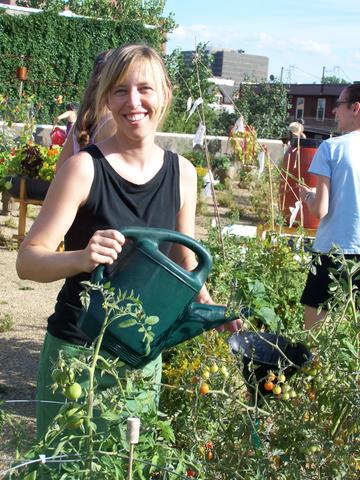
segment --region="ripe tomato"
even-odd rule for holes
[[[316,398],[316,392],[312,390],[311,389],[308,393],[308,397],[310,401],[314,401]]]
[[[209,385],[205,383],[203,383],[200,387],[200,393],[204,395],[208,394],[210,389],[209,390]]]
[[[272,391],[274,387],[274,385],[272,381],[266,381],[268,382],[264,383],[264,389],[267,391]]]
[[[210,450],[213,449],[213,443],[211,440],[207,442],[206,443],[205,445],[206,449]]]
[[[213,452],[214,451],[210,450],[208,451],[207,452],[207,460],[209,460],[209,461],[213,460],[214,456]]]
[[[186,475],[187,477],[196,478],[197,476],[196,472],[190,468],[188,470],[187,468]]]
[[[75,382],[75,383],[72,384],[67,386],[65,390],[65,395],[68,399],[72,400],[76,400],[80,397],[82,392],[82,388],[80,384]]]

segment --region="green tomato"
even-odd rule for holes
[[[83,419],[82,412],[80,411],[76,408],[70,408],[70,409],[66,411],[65,415],[66,419],[66,424],[67,428],[71,429],[75,429],[80,428],[83,423]]]
[[[76,400],[80,397],[82,392],[82,388],[80,384],[75,382],[75,383],[68,385],[65,389],[65,395],[68,399],[72,400]]]
[[[217,373],[219,369],[219,368],[216,363],[215,363],[211,365],[210,369],[211,373]]]
[[[275,385],[275,386],[272,391],[275,395],[277,395],[281,394],[282,390],[280,386],[279,385]]]

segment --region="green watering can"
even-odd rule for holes
[[[158,316],[160,321],[152,327],[153,337],[150,353],[146,354],[146,348],[142,331],[138,333],[139,325],[123,328],[118,327],[121,323],[129,319],[128,315],[117,318],[106,329],[101,348],[135,368],[142,367],[154,359],[164,350],[236,318],[235,314],[228,313],[225,306],[201,304],[192,302],[205,282],[212,266],[211,256],[203,246],[192,238],[171,230],[143,227],[128,227],[121,230],[126,239],[132,241],[131,246],[111,271],[102,265],[96,268],[92,275],[91,282],[95,284],[105,284],[110,282],[115,291],[127,292],[139,297],[147,316]],[[79,326],[92,342],[98,336],[106,314],[102,308],[103,298],[99,291],[91,291],[89,308],[80,316]],[[186,246],[196,254],[199,265],[191,272],[185,270],[165,255],[158,247],[164,242],[172,242]]]

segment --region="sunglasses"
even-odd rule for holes
[[[348,101],[341,101],[337,100],[335,103],[335,108],[337,108],[342,104],[349,104],[352,102]]]

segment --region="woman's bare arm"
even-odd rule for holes
[[[57,252],[57,247],[72,224],[79,208],[87,199],[93,179],[94,172],[91,156],[84,151],[70,158],[55,177],[51,185],[38,217],[20,247],[16,265],[18,274],[20,278],[41,282],[49,282],[75,275],[81,272],[90,272],[101,263],[112,263],[117,257],[117,253],[121,251],[121,246],[124,240],[122,235],[115,230],[97,231],[90,240],[86,248],[82,250],[75,251]]]

